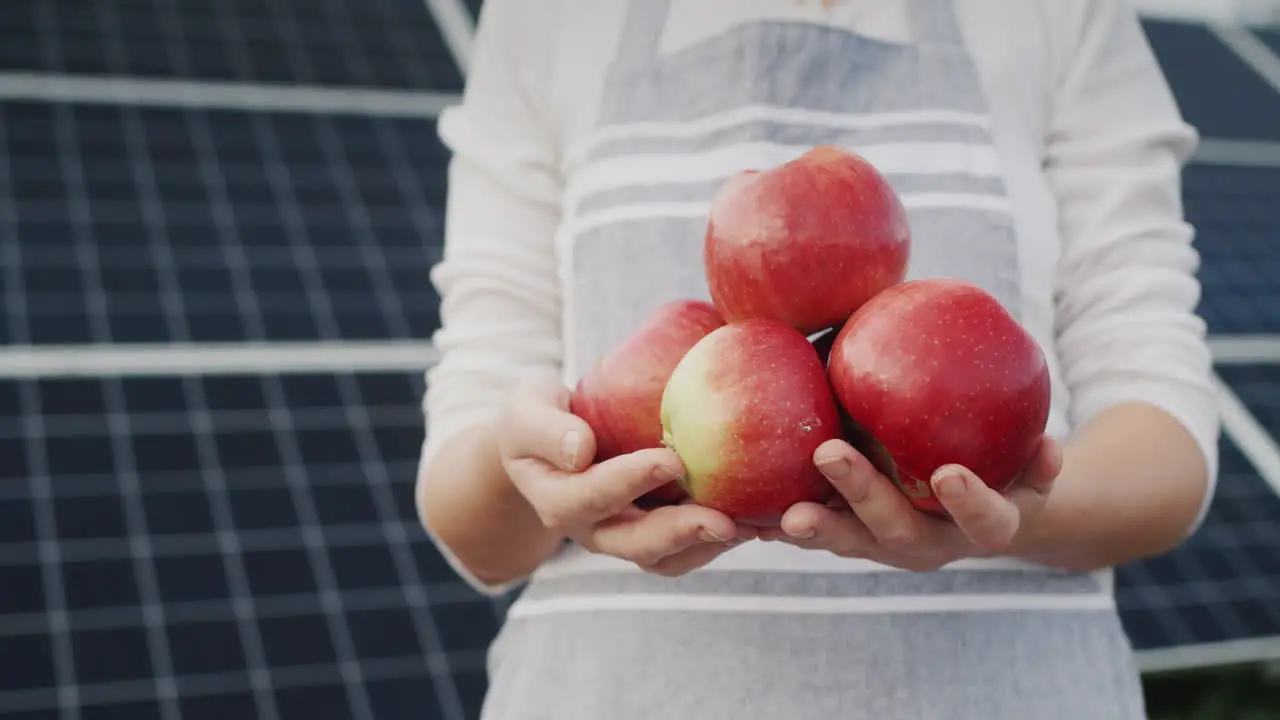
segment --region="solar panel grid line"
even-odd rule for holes
[[[474,22],[469,10],[461,0],[424,0],[426,5],[451,52],[455,63],[463,77],[467,76],[470,65],[470,58],[474,37]]]
[[[274,696],[279,680],[269,667],[260,621],[261,614],[254,601],[245,555],[244,536],[236,526],[229,485],[218,461],[218,449],[215,443],[211,408],[203,386],[193,378],[185,376],[182,380],[183,394],[193,402],[192,427],[200,468],[198,474],[204,485],[214,529],[213,538],[221,557],[237,628],[237,632],[243,651],[250,688],[262,720],[278,720],[280,712]],[[171,537],[165,544],[166,549],[173,546]]]
[[[11,159],[7,153],[0,152],[0,233],[11,240],[0,242],[0,276],[3,280],[4,306],[4,322],[10,336],[18,342],[27,342],[30,337],[27,321],[26,282],[22,271],[21,244],[13,240],[18,237],[17,226],[19,216],[12,176]],[[0,112],[0,138],[7,134],[5,113]]]
[[[323,614],[344,683],[353,720],[375,720],[372,701],[368,694],[358,653],[328,548],[328,540],[313,497],[308,491],[307,478],[304,472],[306,465],[293,431],[292,417],[278,377],[265,376],[264,383],[273,434],[283,462],[282,475],[289,492],[304,540],[306,555],[322,600]]]
[[[1280,364],[1280,334],[1260,333],[1240,335],[1209,335],[1208,341],[1213,357],[1215,365],[1233,365]]]
[[[1229,433],[1257,471],[1262,480],[1267,483],[1274,492],[1280,495],[1280,449],[1275,438],[1257,419],[1240,398],[1222,378],[1215,374],[1213,378],[1219,397],[1219,410],[1224,430]]]
[[[1146,674],[1168,673],[1208,667],[1280,661],[1280,638],[1265,637],[1261,638],[1245,638],[1217,643],[1180,646],[1147,650],[1137,654],[1137,663],[1140,671]]]
[[[155,692],[163,720],[181,720],[173,662],[165,633],[166,619],[156,574],[152,562],[154,547],[141,497],[141,490],[137,477],[137,464],[132,446],[128,441],[131,431],[124,401],[118,383],[108,381],[104,386],[106,396],[108,433],[116,458],[125,523],[131,559],[139,594],[140,605]]]
[[[33,483],[30,490],[36,535],[46,623],[51,640],[51,649],[56,690],[56,704],[61,720],[81,720],[81,700],[69,627],[66,591],[60,572],[62,562],[56,511],[51,486],[46,483]],[[48,459],[40,441],[44,423],[40,411],[40,402],[33,385],[27,384],[19,388],[20,401],[23,407],[31,411],[23,414],[23,421],[27,431],[24,445],[30,474],[49,477]]]
[[[424,372],[437,360],[437,353],[431,341],[329,341],[218,343],[178,343],[170,345],[132,344],[128,345],[44,346],[0,346],[0,379],[171,375],[219,376],[261,372],[306,373],[397,371]],[[7,295],[13,295],[22,285],[13,285]]]
[[[270,552],[305,548],[305,541],[291,528],[234,528],[216,528],[214,533],[166,534],[163,546],[153,548],[149,555],[152,559],[175,558],[234,550],[238,552]],[[384,545],[389,534],[401,535],[405,530],[411,532],[417,527],[415,523],[405,521],[401,523],[383,523],[325,528],[328,548],[364,548]],[[99,562],[111,560],[126,560],[133,556],[134,548],[128,543],[94,538],[90,539],[64,539],[60,541],[60,559],[65,562]],[[0,566],[24,564],[32,555],[32,547],[24,543],[12,543],[0,550]],[[228,548],[219,534],[227,532],[236,538],[235,548]],[[106,493],[94,496],[66,496],[59,494],[59,499],[82,497],[103,497]]]
[[[406,523],[397,520],[398,514],[390,480],[385,468],[378,460],[380,455],[376,440],[371,433],[372,423],[349,376],[341,375],[337,379],[342,404],[354,433],[357,450],[362,459],[363,476],[369,483],[378,516],[406,602],[414,610],[413,621],[421,646],[428,654],[428,666],[444,720],[465,720],[465,712],[459,691],[453,679],[438,627],[432,614],[427,611],[427,594],[423,587],[431,579],[420,576],[413,555]],[[422,527],[413,525],[414,533],[422,533]]]
[[[1209,26],[1212,33],[1247,65],[1267,82],[1275,91],[1280,92],[1280,58],[1253,32],[1248,27],[1214,24]]]
[[[177,342],[187,342],[191,337],[186,323],[185,300],[178,277],[177,263],[174,259],[165,222],[165,212],[154,167],[147,149],[146,134],[136,107],[127,107],[122,110],[123,141],[129,160],[128,165],[138,188],[138,197],[142,212],[145,238],[154,265],[161,296],[161,312],[171,338]],[[96,6],[110,6],[112,3],[97,3]]]
[[[91,341],[99,343],[112,343],[110,324],[106,314],[108,298],[102,284],[98,245],[95,241],[92,228],[93,212],[88,200],[84,180],[84,170],[80,154],[75,150],[78,146],[76,129],[68,110],[60,107],[55,109],[53,119],[55,136],[58,148],[58,161],[67,189],[67,213],[72,236],[72,250],[76,259],[87,302],[87,320]]]
[[[333,172],[334,179],[339,185],[347,201],[344,207],[352,209],[355,215],[353,219],[366,232],[355,235],[358,245],[366,259],[366,264],[375,276],[379,304],[386,314],[392,306],[404,311],[392,290],[394,286],[384,253],[376,252],[374,245],[374,234],[369,230],[370,219],[363,205],[355,200],[359,197],[349,179],[343,173]],[[398,133],[389,132],[387,126],[379,126],[374,129],[374,137],[380,149],[390,161],[390,171],[395,182],[411,199],[417,207],[429,206],[429,194],[417,177],[407,166],[404,159],[411,156]],[[321,139],[332,159],[342,155],[341,146],[331,124],[327,121],[322,124]],[[412,213],[411,219],[420,237],[429,238],[437,235],[435,228],[424,226],[421,213]],[[405,325],[406,336],[412,336]],[[439,237],[438,242],[443,246],[443,238]]]
[[[27,100],[57,103],[171,108],[240,110],[259,112],[280,112],[418,119],[435,119],[446,109],[460,102],[461,97],[458,93],[289,85],[275,85],[209,80],[177,80],[131,77],[105,77],[9,71],[0,71],[0,100]]]
[[[207,117],[201,114],[190,113],[185,116],[198,157],[198,162],[204,186],[208,192],[215,220],[217,241],[227,263],[232,287],[232,299],[239,312],[241,321],[246,324],[247,341],[266,339],[265,320],[249,274],[249,265],[242,245],[234,235],[235,207],[229,200],[228,179],[222,167]]]
[[[250,689],[238,672],[212,672],[180,676],[177,680],[179,694],[185,698],[232,694]],[[148,696],[152,684],[145,680],[127,680],[85,684],[80,690],[84,704],[101,706],[127,703]],[[281,668],[273,671],[278,689],[305,688],[318,688],[331,685],[335,679],[333,665],[315,664]],[[413,678],[419,674],[423,658],[417,655],[366,660],[363,666],[365,677],[370,680]],[[7,712],[36,712],[56,709],[51,689],[0,690],[0,707]],[[484,659],[481,654],[472,652],[453,656],[450,661],[460,669],[471,670],[482,667]],[[64,714],[60,719],[72,716]]]
[[[112,606],[78,610],[68,617],[68,632],[137,628],[144,610],[136,606]],[[236,621],[241,616],[235,606],[222,600],[193,601],[186,600],[167,603],[165,610],[168,621],[175,624],[193,624],[220,621]],[[256,616],[262,619],[289,618],[304,613],[319,613],[327,601],[322,593],[300,593],[258,598],[252,602]],[[406,607],[402,588],[364,588],[341,591],[342,599],[349,611],[394,610]],[[0,637],[21,634],[46,621],[43,612],[0,615]],[[426,652],[426,657],[435,657],[437,664],[447,668],[448,652],[438,648]],[[477,603],[474,595],[458,593],[448,604]]]
[[[1202,137],[1189,162],[1195,164],[1234,167],[1249,167],[1280,168],[1280,142],[1273,141],[1247,140],[1213,137]]]
[[[413,334],[400,299],[393,292],[394,284],[383,256],[374,249],[374,232],[372,223],[364,204],[360,201],[349,176],[337,169],[345,164],[341,145],[329,121],[324,118],[315,118],[318,136],[329,173],[340,194],[342,211],[353,230],[353,239],[360,250],[366,267],[373,277],[375,298],[394,336],[407,337]]]

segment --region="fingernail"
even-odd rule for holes
[[[812,539],[815,535],[815,531],[811,528],[807,528],[793,532],[787,531],[788,536],[799,539]]]
[[[562,457],[561,463],[564,468],[573,470],[576,466],[576,461],[581,441],[581,433],[577,430],[570,430],[565,433],[562,439],[561,449]]]
[[[708,528],[702,528],[698,534],[698,539],[702,542],[724,542],[730,538],[721,537]]]
[[[828,478],[834,480],[842,479],[848,476],[850,472],[850,465],[847,460],[841,457],[830,457],[818,461],[817,465],[820,471]]]
[[[934,491],[941,498],[945,500],[958,498],[965,492],[966,482],[963,474],[955,470],[945,470],[936,475],[933,482]]]
[[[664,465],[659,465],[654,468],[653,473],[654,477],[663,481],[675,481],[679,476],[678,472],[674,469]]]

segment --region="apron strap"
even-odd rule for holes
[[[621,41],[617,60],[627,66],[635,67],[645,65],[658,56],[662,35],[666,26],[671,0],[630,0],[621,32]]]
[[[955,0],[908,0],[908,8],[909,18],[918,39],[921,43],[929,43],[937,45],[960,46],[964,44],[962,33],[955,9]]]

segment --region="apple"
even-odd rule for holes
[[[828,374],[846,423],[846,438],[898,486],[917,509],[937,515],[948,515],[929,484],[932,474],[942,465],[956,463],[968,468],[996,491],[1005,492],[1034,457],[1047,424],[1051,395],[1047,361],[1038,343],[992,295],[972,284],[950,278],[910,280],[884,291],[860,308],[839,331],[829,358]]]
[[[705,301],[684,299],[667,302],[656,308],[635,331],[580,378],[571,394],[570,411],[585,421],[596,437],[595,463],[643,449],[663,447],[660,414],[661,399],[669,377],[679,361],[696,342],[725,322],[717,310]],[[643,499],[648,502],[673,503],[685,498],[685,492],[674,481],[647,494]]]
[[[664,443],[679,455],[686,472],[679,482],[695,503],[713,508],[744,523],[776,524],[786,509],[801,501],[825,502],[834,490],[814,464],[813,453],[821,443],[841,436],[836,402],[818,353],[804,335],[780,320],[754,319],[728,324],[709,333],[690,349],[671,374],[662,398],[661,415]]]
[[[729,323],[756,317],[782,321],[807,335],[841,324],[860,306],[881,291],[905,280],[911,244],[907,215],[895,191],[873,165],[854,152],[833,146],[819,146],[788,162],[769,169],[743,171],[730,176],[712,199],[704,241],[704,268],[712,302]]]

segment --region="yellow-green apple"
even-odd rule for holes
[[[732,175],[717,192],[710,207],[704,242],[705,273],[712,301],[729,323],[751,318],[777,319],[808,335],[842,323],[861,305],[882,290],[905,280],[911,244],[907,215],[896,192],[873,165],[855,152],[832,146],[819,146],[786,163],[764,170],[747,170]]]
[[[663,447],[660,411],[662,395],[672,371],[688,350],[709,332],[724,325],[725,321],[711,304],[698,300],[682,299],[661,304],[623,341],[580,378],[571,395],[570,411],[585,421],[592,430],[596,444],[595,462],[644,449]],[[643,501],[672,504],[685,498],[684,491],[673,481],[645,495]]]
[[[1001,493],[1011,486],[1036,453],[1047,423],[1051,391],[1046,359],[1039,344],[991,294],[968,282],[940,278],[914,280],[889,288],[861,307],[842,327],[834,343],[828,367],[832,388],[848,424],[846,437],[903,491],[917,509],[939,515],[948,514],[932,491],[931,476],[941,466],[954,463],[964,466]]]
[[[662,399],[661,414],[664,442],[679,455],[686,472],[679,481],[694,501],[746,523],[775,524],[787,508],[800,501],[823,502],[832,495],[832,487],[814,465],[813,455],[820,443],[841,436],[837,405],[818,353],[804,335],[783,322],[767,319],[754,319],[728,324],[709,333],[690,349],[671,374]]]

